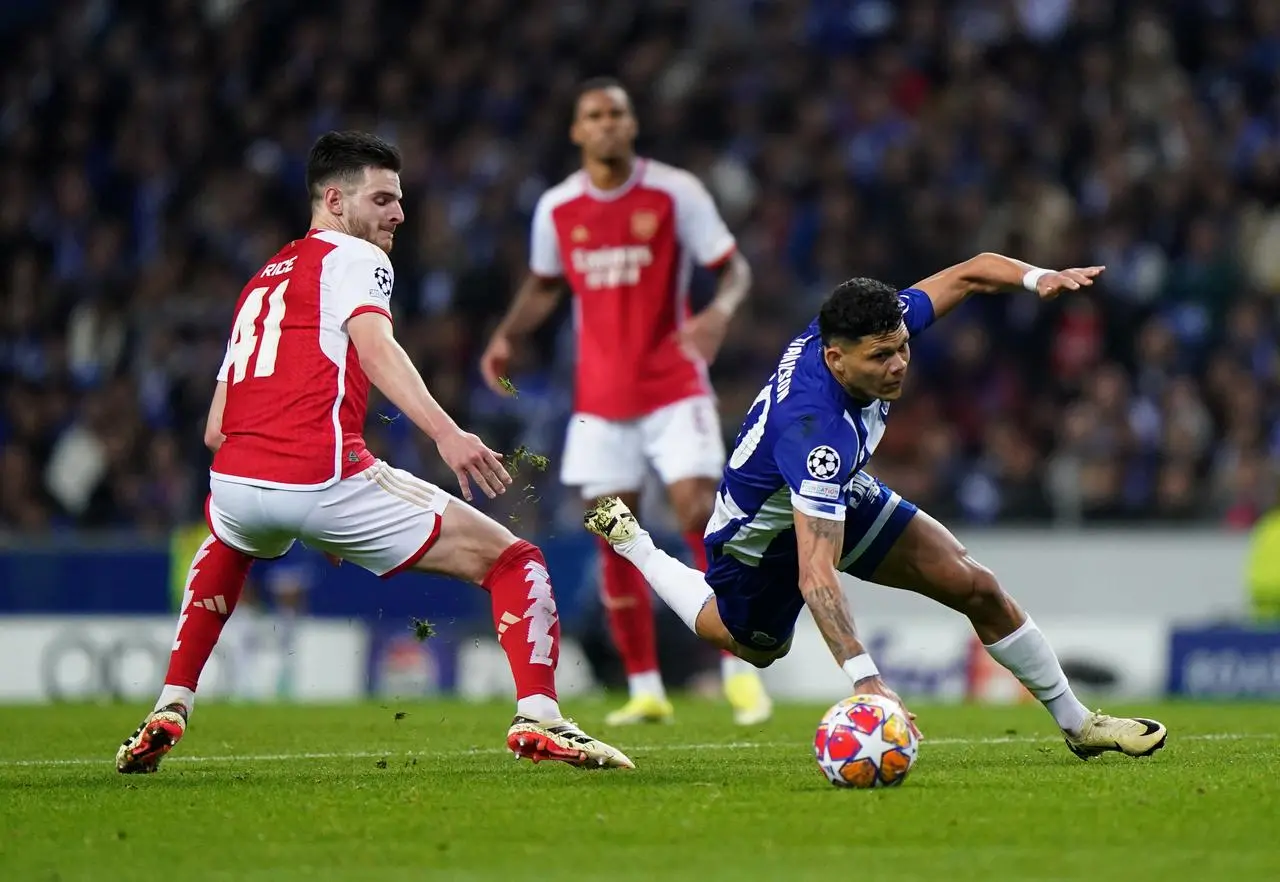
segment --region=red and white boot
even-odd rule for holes
[[[117,770],[122,774],[153,773],[157,771],[161,759],[175,746],[185,733],[188,715],[188,708],[180,703],[173,703],[150,713],[134,733],[123,742],[116,755]]]

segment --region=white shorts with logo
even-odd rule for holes
[[[638,492],[643,486],[648,465],[652,465],[665,485],[693,477],[720,478],[725,464],[725,451],[716,405],[710,396],[696,396],[673,403],[636,419],[619,421],[582,413],[573,414],[569,423],[562,463],[561,480],[566,485],[580,487],[583,498],[592,499],[613,493]]]
[[[442,516],[450,498],[443,490],[379,459],[371,467],[322,490],[308,491],[258,487],[212,476],[206,514],[210,530],[222,543],[256,558],[279,558],[299,539],[309,547],[334,555],[386,578],[412,566],[425,555],[439,536]]]

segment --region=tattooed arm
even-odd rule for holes
[[[842,553],[845,523],[841,521],[807,515],[793,508],[799,556],[799,586],[803,597],[832,654],[853,683],[855,691],[860,694],[875,693],[886,696],[906,709],[906,705],[898,695],[884,683],[857,635],[852,614],[839,582],[836,566]],[[910,725],[919,738],[920,732],[915,722],[915,715],[907,710]]]
[[[794,510],[799,560],[799,586],[803,597],[838,665],[864,653],[865,649],[858,638],[852,615],[839,582],[836,566],[842,552],[845,523],[841,521],[808,515],[798,510]]]

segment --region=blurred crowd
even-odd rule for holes
[[[577,164],[566,134],[574,85],[587,75],[616,74],[633,91],[644,154],[691,169],[708,184],[755,271],[756,287],[713,371],[729,440],[784,345],[843,277],[869,274],[903,286],[982,250],[998,251],[1044,266],[1106,264],[1097,289],[1045,305],[1026,293],[976,300],[915,342],[911,382],[872,469],[906,497],[959,524],[1120,521],[1206,522],[1244,529],[1275,502],[1280,264],[1280,4],[1267,0],[715,0],[468,0],[297,2],[282,0],[68,0],[54,4],[16,3],[1,16],[0,233],[0,528],[23,531],[94,527],[157,529],[199,517],[209,460],[200,433],[237,293],[262,260],[305,229],[304,157],[314,136],[335,127],[370,128],[401,145],[408,220],[394,251],[397,331],[443,405],[500,450],[523,445],[553,458],[546,475],[525,474],[498,509],[526,532],[576,526],[580,505],[554,478],[569,400],[573,341],[562,314],[521,352],[513,402],[485,391],[476,368],[479,352],[524,271],[530,212],[539,194]],[[429,442],[376,401],[368,435],[374,451],[449,487]]]

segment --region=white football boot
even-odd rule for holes
[[[1149,757],[1164,746],[1168,734],[1165,726],[1157,721],[1144,718],[1124,718],[1093,712],[1086,719],[1078,734],[1063,733],[1067,746],[1079,758],[1087,760],[1111,751],[1120,752],[1133,757]]]
[[[173,703],[150,713],[134,733],[123,742],[116,755],[117,771],[123,774],[153,773],[158,770],[159,763],[184,735],[189,713],[187,707],[180,703]]]
[[[571,719],[540,721],[524,716],[516,716],[507,735],[507,747],[519,758],[528,758],[535,763],[545,760],[564,762],[583,769],[625,768],[634,770],[635,764],[619,750],[584,733]]]

